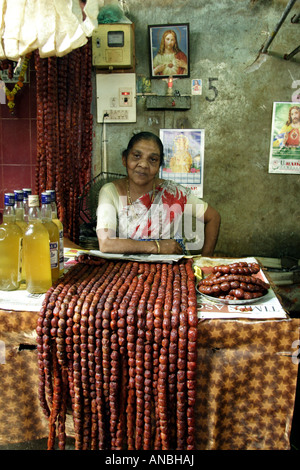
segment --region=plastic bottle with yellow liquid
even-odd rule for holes
[[[63,226],[62,222],[58,219],[56,200],[56,195],[55,190],[47,190],[46,192],[50,194],[51,196],[51,206],[52,218],[53,222],[57,225],[59,232],[59,275],[62,275],[64,272],[64,235]]]
[[[4,199],[4,204],[5,206],[3,216],[3,222],[0,226],[0,290],[4,290],[6,291],[19,289],[20,284],[20,276],[21,262],[20,255],[22,239],[22,229],[16,224],[14,204],[15,202],[15,197],[13,193],[6,193]]]
[[[57,225],[52,221],[51,204],[51,195],[44,191],[41,195],[41,219],[48,231],[50,244],[49,244],[51,264],[52,279],[52,283],[56,281],[59,277],[59,231]]]
[[[28,202],[29,207],[28,216],[28,225],[24,235],[23,246],[24,259],[26,275],[26,287],[28,292],[33,293],[45,293],[52,286],[52,280],[49,245],[49,235],[47,229],[40,218],[39,199],[39,195],[28,195]]]

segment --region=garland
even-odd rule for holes
[[[24,84],[24,80],[25,74],[27,70],[29,62],[31,57],[31,52],[24,57],[20,73],[17,82],[12,90],[9,90],[6,85],[5,88],[5,92],[8,102],[7,104],[10,110],[12,113],[15,106],[15,95],[19,92],[17,91],[21,90]]]

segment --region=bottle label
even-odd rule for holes
[[[50,255],[51,265],[51,269],[54,269],[58,267],[58,243],[56,242],[50,242]]]

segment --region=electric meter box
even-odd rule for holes
[[[133,28],[132,24],[126,24],[116,23],[114,24],[99,24],[92,34],[92,55],[93,65],[99,68],[105,69],[118,68],[133,68],[133,56],[134,58],[133,49],[134,47]]]
[[[97,104],[97,122],[102,123],[121,123],[136,122],[136,73],[110,73],[106,74],[102,73],[96,73],[96,80]]]

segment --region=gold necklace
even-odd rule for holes
[[[131,205],[133,203],[131,198],[129,186],[129,180],[127,177],[126,182],[127,196],[128,204]],[[153,190],[150,203],[152,204],[155,196],[156,185],[155,180],[154,178],[153,185]]]

